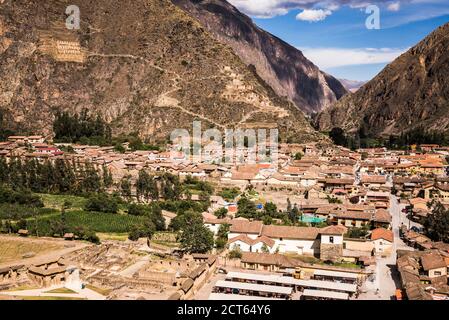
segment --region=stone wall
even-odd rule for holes
[[[178,291],[177,291],[169,297],[169,300],[189,300],[193,299],[195,295],[202,287],[207,281],[214,273],[217,267],[218,263],[218,259],[215,257],[210,257],[208,261],[199,265],[198,267],[191,271],[190,275],[180,281],[180,287]]]
[[[343,254],[343,245],[335,244],[325,244],[321,243],[320,248],[320,259],[326,261],[328,260],[333,261],[337,261],[341,259]]]

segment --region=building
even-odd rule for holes
[[[425,253],[421,258],[421,262],[423,270],[428,277],[431,278],[439,277],[443,276],[447,276],[447,265],[445,260],[441,255],[434,253]]]
[[[374,251],[375,255],[382,256],[390,256],[392,252],[393,248],[394,239],[394,235],[392,231],[382,228],[378,228],[373,230],[370,237],[374,247]]]
[[[343,235],[347,232],[347,228],[338,224],[337,226],[331,226],[321,229],[320,232],[321,237],[320,242],[320,259],[326,261],[335,261],[340,260],[343,255]]]

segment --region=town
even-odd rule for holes
[[[112,300],[116,299],[225,300],[449,300],[449,179],[447,175],[449,148],[433,144],[412,145],[408,150],[389,150],[385,148],[368,148],[353,150],[331,144],[280,144],[276,163],[217,163],[193,161],[182,152],[169,152],[171,146],[152,150],[135,150],[127,141],[118,147],[55,143],[42,136],[9,136],[0,146],[0,299],[73,299]],[[16,192],[22,187],[28,191],[20,195]]]

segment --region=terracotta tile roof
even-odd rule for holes
[[[391,215],[388,210],[382,209],[377,209],[374,216],[374,221],[379,222],[391,223],[392,219]]]
[[[262,235],[272,238],[300,239],[313,240],[317,238],[318,234],[318,228],[310,227],[303,227],[283,226],[271,225],[263,226]]]
[[[386,182],[386,177],[384,176],[374,176],[364,175],[363,177],[362,175],[361,182],[364,183],[368,183],[385,184]]]
[[[233,233],[243,233],[260,234],[262,230],[264,224],[260,221],[245,221],[233,220],[232,226],[230,228],[230,232]]]
[[[239,235],[239,236],[231,238],[228,242],[228,243],[232,243],[238,241],[240,241],[252,246],[256,244],[261,242],[265,244],[269,247],[273,247],[275,243],[275,241],[265,236],[257,237],[259,238],[253,239],[251,238],[246,235]]]
[[[286,256],[279,254],[260,253],[244,252],[242,255],[241,262],[246,263],[273,265],[286,268],[292,268],[297,267],[303,265],[301,261],[297,259],[290,258]]]
[[[308,170],[302,167],[296,166],[290,166],[283,168],[281,171],[281,173],[290,174],[303,174],[303,173]]]
[[[436,183],[435,186],[438,189],[442,191],[449,191],[449,184]]]
[[[354,179],[325,179],[325,183],[328,184],[346,185],[353,185],[354,183]]]
[[[344,226],[340,225],[337,225],[333,226],[329,226],[318,230],[320,234],[331,235],[342,235],[346,233],[347,233],[348,229]]]
[[[338,212],[336,215],[337,218],[345,218],[359,220],[371,220],[372,215],[370,214],[372,213],[361,211],[351,211],[347,210],[349,211]]]
[[[426,204],[427,202],[428,201],[422,198],[412,198],[414,199],[410,199],[409,201],[411,205],[414,205],[422,203]]]
[[[251,171],[247,172],[237,171],[233,171],[232,174],[232,180],[253,180],[257,173]]]
[[[382,228],[378,228],[374,230],[373,230],[371,234],[371,240],[375,240],[382,239],[392,242],[394,241],[394,236],[393,231]]]
[[[434,269],[446,267],[446,263],[442,256],[438,254],[434,253],[430,253],[423,255],[421,258],[421,263],[423,267],[424,270],[426,271]]]

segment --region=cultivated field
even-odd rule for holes
[[[0,264],[6,263],[18,260],[25,258],[44,254],[60,249],[64,248],[64,245],[49,241],[33,239],[25,239],[16,237],[4,236],[0,236]]]

